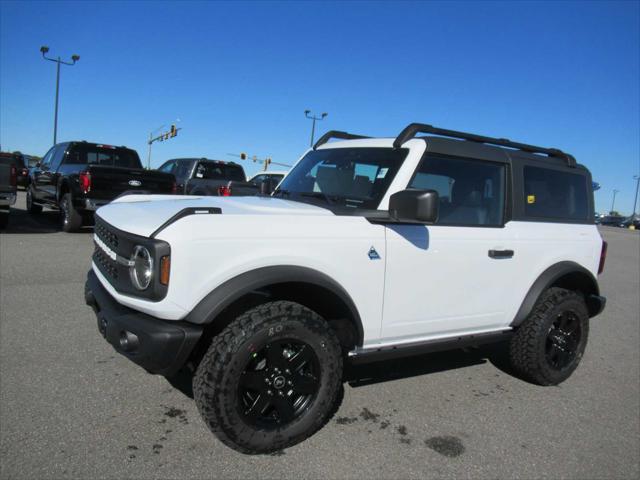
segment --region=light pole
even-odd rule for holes
[[[636,210],[636,206],[638,197],[638,193],[640,188],[640,175],[634,175],[632,179],[636,180],[636,189],[633,207],[633,211],[632,218],[635,218]]]
[[[619,190],[615,189],[613,191],[613,197],[612,204],[610,212],[610,214],[613,214],[614,210],[615,200],[617,193],[619,193]]]
[[[60,65],[62,64],[72,66],[80,59],[79,55],[74,54],[71,58],[73,62],[67,62],[63,61],[60,57],[55,58],[51,58],[46,56],[50,48],[46,46],[42,46],[40,50],[44,59],[47,60],[52,61],[57,63],[56,80],[55,108],[54,119],[54,127],[53,144],[55,145],[57,142],[57,132],[58,110],[59,89],[60,71]]]
[[[310,144],[311,148],[313,146],[315,127],[316,121],[319,121],[324,119],[328,114],[326,113],[322,113],[320,117],[316,117],[315,115],[311,114],[311,110],[305,110],[305,117],[309,119],[312,119],[313,123],[312,122],[311,140]]]

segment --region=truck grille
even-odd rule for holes
[[[118,248],[119,243],[117,234],[116,234],[110,230],[105,222],[96,218],[94,233],[107,245],[114,250]]]
[[[131,233],[119,230],[106,222],[96,213],[95,218],[94,234],[97,238],[92,259],[97,268],[107,281],[120,293],[148,299],[154,301],[162,300],[167,292],[167,286],[159,284],[155,280],[148,289],[141,291],[133,286],[126,261],[130,258],[136,245],[143,245],[148,249],[155,260],[153,267],[157,270],[159,263],[158,259],[165,255],[170,255],[170,248],[167,242],[136,235]],[[159,272],[155,271],[153,277],[158,278]],[[113,257],[120,257],[117,262]],[[106,247],[106,251],[102,247]]]

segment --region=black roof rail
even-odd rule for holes
[[[431,125],[416,123],[412,123],[402,130],[393,143],[394,148],[398,148],[407,141],[413,138],[419,133],[424,133],[447,137],[462,139],[474,142],[491,145],[507,147],[531,153],[539,153],[558,158],[564,159],[569,167],[576,167],[576,161],[573,156],[558,149],[554,148],[545,148],[516,142],[503,138],[495,138],[457,131],[438,128]]]
[[[367,136],[351,134],[343,131],[331,130],[324,134],[313,146],[313,150],[315,150],[320,146],[326,143],[331,139],[334,138],[347,140],[358,139],[371,138]]]

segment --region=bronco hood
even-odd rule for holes
[[[143,236],[149,236],[156,230],[175,215],[184,209],[191,208],[205,208],[212,207],[221,209],[223,215],[332,215],[331,211],[317,206],[271,197],[234,197],[159,195],[129,195],[121,197],[98,209],[97,214],[105,221],[120,230]]]

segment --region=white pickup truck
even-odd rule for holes
[[[249,453],[275,451],[302,441],[323,425],[336,402],[345,362],[361,362],[504,340],[515,370],[528,380],[544,386],[562,383],[577,368],[587,344],[589,320],[605,307],[596,279],[604,264],[606,248],[594,224],[592,183],[589,171],[568,154],[558,150],[411,123],[395,138],[372,138],[332,131],[321,138],[296,164],[270,197],[124,196],[97,211],[94,237],[96,246],[85,290],[86,301],[96,312],[99,330],[116,350],[151,372],[171,376],[178,370],[192,372],[195,400],[206,424],[219,439],[236,450]]]

